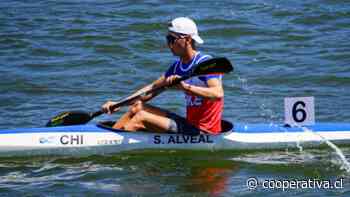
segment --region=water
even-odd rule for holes
[[[87,0],[37,1],[12,1],[2,0],[0,5],[0,129],[44,126],[49,118],[64,110],[79,110],[94,111],[108,99],[119,99],[159,76],[174,59],[165,43],[166,26],[168,21],[175,17],[182,16],[192,17],[198,23],[201,36],[206,43],[199,50],[215,56],[225,56],[235,64],[235,73],[225,76],[224,80],[225,96],[225,108],[224,115],[229,121],[256,123],[279,123],[283,121],[283,97],[315,96],[316,122],[350,122],[350,116],[350,68],[348,64],[350,57],[350,3],[345,1],[315,0],[303,2],[285,1],[202,1],[198,2],[184,1],[112,1],[108,0],[92,1]],[[246,180],[251,177],[261,179],[305,179],[309,178],[334,179],[345,177],[344,189],[323,190],[311,189],[289,190],[282,195],[295,196],[349,196],[349,174],[341,168],[338,157],[330,147],[320,150],[297,150],[249,153],[233,153],[171,152],[131,153],[109,156],[96,156],[85,158],[22,158],[0,159],[0,196],[102,196],[106,195],[125,196],[250,196],[281,195],[282,190],[271,190],[259,189],[251,192],[246,186]],[[184,114],[183,102],[177,92],[171,91],[158,97],[151,103]],[[93,122],[117,118],[117,115],[97,117]],[[345,159],[350,160],[350,148],[341,147]]]

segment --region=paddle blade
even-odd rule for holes
[[[227,58],[221,57],[219,58],[213,58],[203,62],[197,65],[191,75],[194,76],[212,74],[221,74],[228,73],[232,71],[233,71],[233,67],[229,60]]]
[[[61,113],[50,120],[46,125],[48,127],[61,126],[72,125],[85,124],[91,120],[92,118],[90,114],[82,111],[72,111],[70,112],[65,112]]]

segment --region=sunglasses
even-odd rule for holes
[[[177,37],[177,36],[170,34],[169,33],[166,37],[167,43],[170,44],[174,44],[175,43],[177,39],[181,39],[186,37],[188,35],[181,35]]]

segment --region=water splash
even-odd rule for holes
[[[266,98],[264,98],[259,106],[260,108],[260,115],[264,118],[266,122],[269,121],[271,126],[275,126],[276,124],[273,122],[279,121],[279,117],[277,113],[269,107],[266,105],[268,104],[272,105],[271,104]]]
[[[347,160],[343,153],[340,149],[339,147],[338,147],[333,143],[320,134],[309,129],[305,127],[300,127],[306,132],[308,132],[318,136],[322,139],[323,143],[324,142],[330,147],[334,150],[338,157],[339,157],[342,164],[340,168],[341,170],[345,170],[348,173],[350,173],[350,164]]]
[[[251,86],[249,86],[248,79],[240,76],[238,74],[237,79],[239,82],[239,88],[248,94],[249,98],[251,97],[249,96],[255,96],[263,99],[258,99],[255,104],[257,104],[260,109],[260,113],[259,115],[266,121],[270,122],[270,124],[274,124],[274,122],[279,121],[280,121],[278,114],[272,109],[271,105],[275,104],[273,103],[272,103],[270,98],[264,94],[264,90],[260,90]],[[248,104],[247,102],[246,107],[248,107],[249,103]]]
[[[248,82],[249,81],[245,78],[243,78],[239,76],[237,78],[241,85],[242,90],[246,91],[249,95],[253,95],[254,94],[253,90],[249,87]]]
[[[335,151],[336,155],[340,158],[341,164],[340,170],[344,170],[348,173],[350,173],[350,164],[347,160],[343,153],[340,149],[339,147],[338,147],[333,143],[320,134],[311,130],[306,127],[301,126],[297,125],[292,125],[301,128],[304,132],[308,132],[313,134],[316,135],[321,138],[323,142],[324,142]],[[299,150],[301,154],[303,152],[303,148],[299,141],[296,142],[296,146]],[[287,149],[286,151],[288,151]]]
[[[303,152],[303,149],[302,144],[301,146],[299,139],[296,143],[296,146],[299,150],[299,152]]]
[[[320,161],[321,157],[314,153],[306,152],[301,144],[301,141],[295,141],[299,153],[297,154],[294,152],[289,152],[287,147],[284,152],[278,152],[268,153],[264,154],[260,153],[256,155],[254,154],[250,154],[233,158],[231,160],[242,162],[252,163],[259,164],[294,164],[317,163]],[[335,151],[335,155],[340,159],[336,159],[341,163],[336,163],[336,165],[340,166],[340,170],[345,170],[346,174],[350,174],[350,164],[347,160],[342,150],[333,143],[320,134],[309,129],[305,127],[297,126],[299,125],[293,125],[301,128],[305,132],[309,132],[321,138],[323,143],[325,143]],[[287,132],[287,129],[284,131]],[[269,123],[272,124],[274,123]]]

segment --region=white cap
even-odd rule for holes
[[[198,30],[196,25],[194,21],[189,18],[185,17],[179,17],[174,19],[169,23],[168,30],[172,32],[179,33],[183,34],[190,35],[192,39],[196,41],[199,44],[205,43],[204,42],[200,37],[198,34]]]

